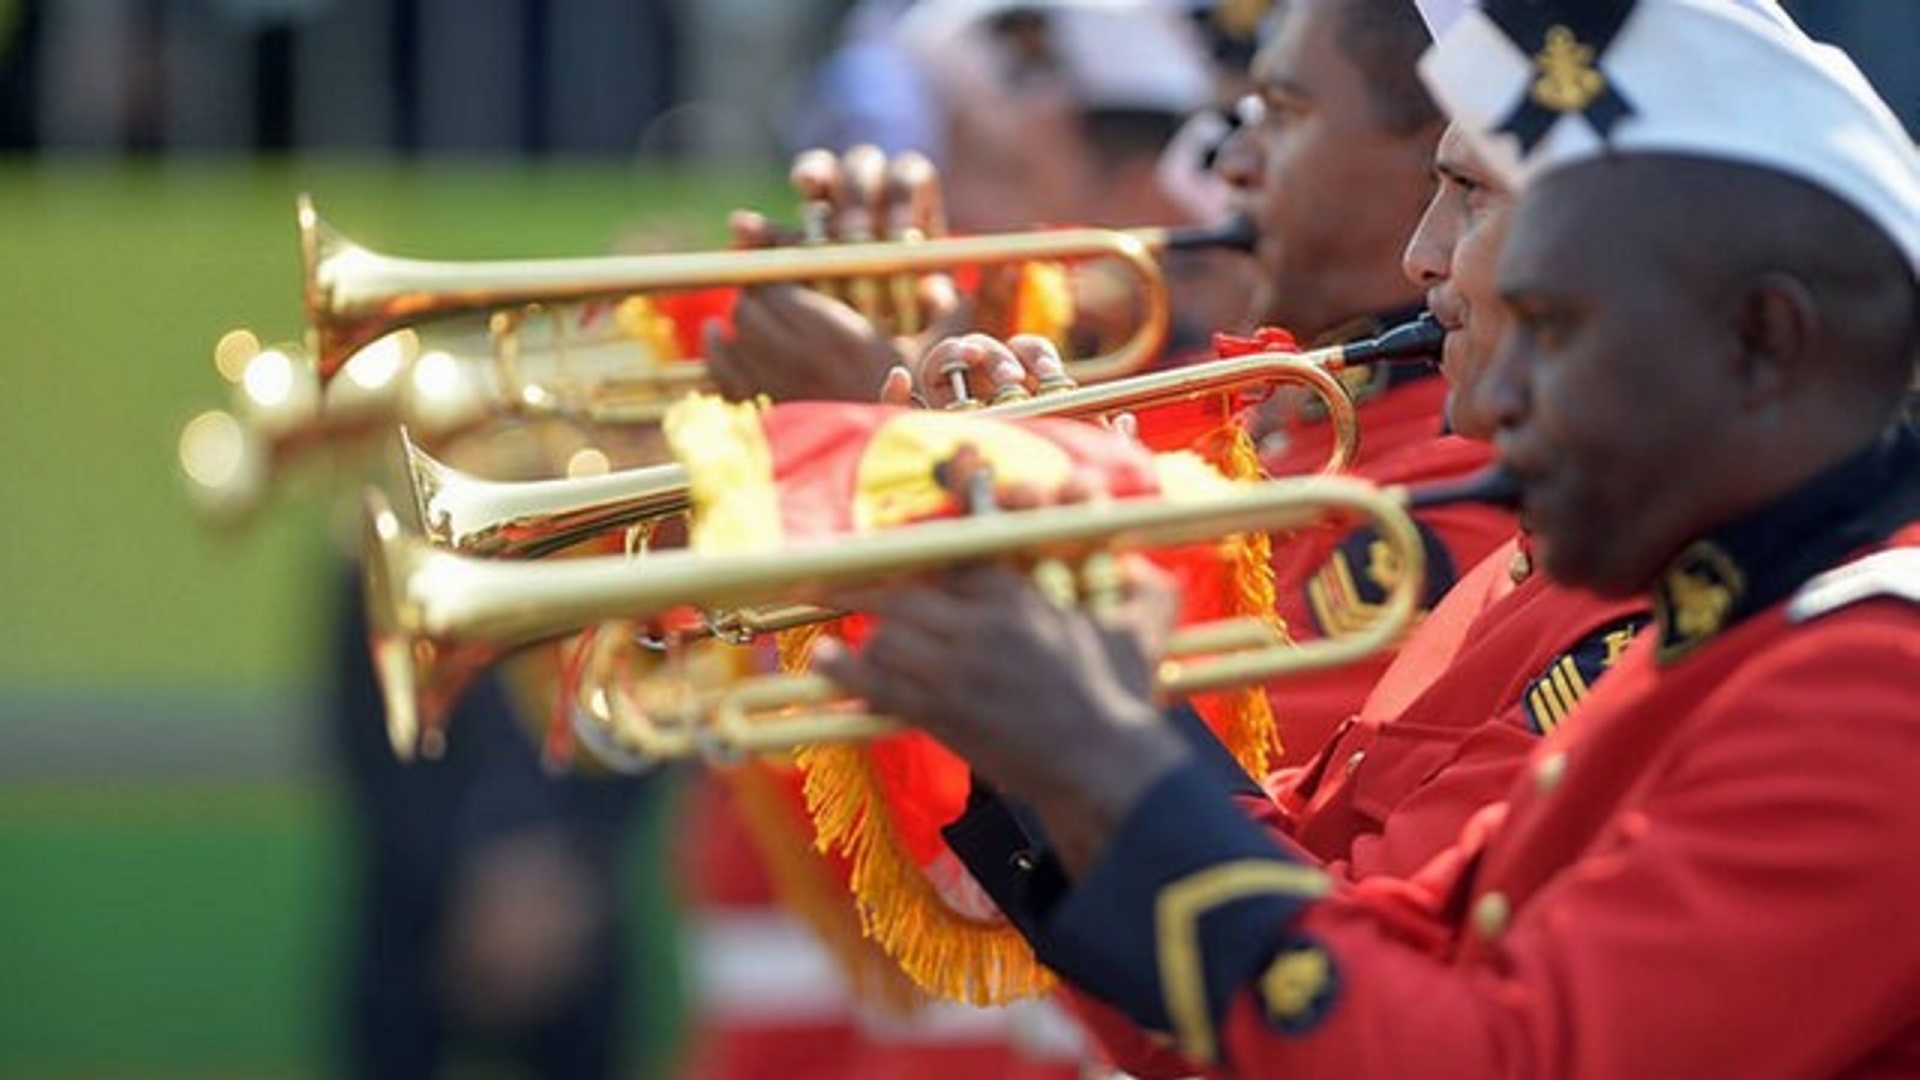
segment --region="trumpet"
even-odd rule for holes
[[[522,260],[448,262],[403,258],[374,252],[350,241],[321,219],[309,196],[297,202],[305,310],[314,358],[323,381],[331,379],[355,352],[388,333],[434,319],[532,306],[609,300],[642,294],[779,283],[807,283],[910,276],[970,267],[1005,266],[1047,260],[1114,260],[1139,283],[1142,313],[1131,335],[1108,351],[1071,362],[1078,381],[1094,382],[1139,370],[1149,362],[1166,337],[1170,302],[1157,255],[1166,251],[1205,247],[1250,248],[1253,234],[1244,221],[1206,229],[1147,228],[1123,230],[1080,228],[1009,234],[698,253]],[[625,378],[626,409],[637,409],[649,393],[661,405],[704,382],[704,364],[674,361]],[[503,337],[512,333],[514,319],[495,320]]]
[[[317,453],[367,441],[401,425],[419,442],[435,446],[503,417],[551,418],[586,428],[637,430],[619,410],[617,391],[622,372],[655,362],[652,345],[629,334],[609,316],[557,326],[554,338],[537,340],[510,363],[473,363],[471,344],[449,341],[446,348],[425,348],[411,329],[389,334],[353,354],[336,379],[322,383],[311,358],[297,345],[264,346],[249,330],[232,330],[215,346],[216,368],[232,384],[229,407],[204,410],[183,427],[177,453],[190,498],[203,513],[221,524],[239,523],[255,512],[286,468]]]
[[[434,543],[468,554],[510,558],[536,558],[617,529],[647,525],[686,513],[691,506],[686,471],[675,463],[616,471],[588,479],[499,482],[472,477],[439,463],[408,440],[406,454],[419,519]],[[1360,434],[1354,403],[1338,372],[1357,365],[1431,359],[1445,335],[1443,329],[1427,315],[1373,338],[1298,354],[1264,353],[1228,358],[986,406],[986,412],[998,415],[1095,419],[1126,411],[1152,409],[1217,395],[1253,398],[1280,385],[1303,385],[1325,402],[1335,439],[1323,473],[1346,469],[1358,451]]]
[[[486,420],[493,410],[486,400],[436,377],[433,355],[418,364],[417,343],[395,334],[356,355],[341,378],[322,386],[309,360],[294,346],[266,347],[253,332],[238,328],[223,335],[215,349],[215,366],[232,385],[230,407],[204,410],[185,424],[178,441],[178,459],[189,497],[200,511],[220,524],[236,524],[253,515],[286,467],[318,451],[362,441],[403,421],[420,438],[434,440],[466,430]]]
[[[1080,566],[1091,594],[1112,552],[1158,549],[1246,532],[1295,528],[1335,513],[1368,518],[1404,568],[1374,621],[1353,633],[1295,645],[1267,618],[1234,619],[1183,628],[1175,634],[1157,672],[1160,691],[1179,696],[1342,665],[1394,644],[1415,618],[1424,575],[1424,550],[1409,508],[1442,499],[1499,498],[1512,484],[1482,484],[1425,496],[1341,476],[1270,481],[1187,500],[1142,498],[928,522],[766,554],[659,552],[639,567],[624,557],[592,557],[533,565],[475,558],[438,549],[405,529],[377,489],[366,496],[364,552],[372,649],[383,692],[390,740],[401,757],[442,751],[446,715],[472,678],[511,652],[618,619],[654,620],[677,609],[826,604],[844,590],[871,587],[958,561],[1017,558],[1053,568]],[[666,755],[762,753],[814,742],[867,737],[891,729],[891,723],[838,700],[829,685],[813,676],[758,676],[681,695],[681,713],[642,745],[647,752]]]

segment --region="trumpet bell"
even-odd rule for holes
[[[677,465],[662,465],[561,479],[498,482],[473,476],[439,461],[415,443],[407,430],[401,429],[402,445],[416,511],[428,538],[435,544],[470,554],[497,557],[538,558],[624,528],[654,526],[691,509],[685,470]]]
[[[458,639],[433,631],[429,608],[417,599],[420,590],[431,587],[458,593],[460,584],[445,582],[448,575],[458,576],[458,567],[433,566],[433,549],[408,534],[379,490],[369,488],[363,504],[363,581],[373,666],[381,687],[389,739],[397,755],[406,760],[418,752],[437,758],[445,748],[441,721],[474,678],[505,655],[506,650],[477,639]]]

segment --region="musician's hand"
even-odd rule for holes
[[[706,326],[703,351],[710,374],[723,397],[743,401],[762,394],[775,401],[824,400],[867,402],[902,378],[891,373],[906,363],[893,338],[878,333],[868,321],[841,301],[796,285],[767,285],[743,290],[736,301],[731,336],[715,322]]]
[[[815,648],[814,666],[878,710],[923,728],[970,762],[987,780],[1046,815],[1070,867],[1089,864],[1120,813],[1180,754],[1178,737],[1168,739],[1153,697],[1154,672],[1173,628],[1178,593],[1172,577],[1139,557],[1111,561],[1112,577],[1078,608],[1036,586],[1033,578],[995,563],[952,568],[935,581],[846,599],[879,618],[858,657],[828,638]],[[995,484],[995,504],[1005,513],[1098,500],[1106,490],[1100,474],[1082,469],[1049,491],[1027,484]],[[964,447],[943,465],[942,481],[957,494],[973,492],[984,461]]]
[[[927,157],[910,151],[890,157],[874,145],[860,145],[837,156],[825,150],[809,150],[797,155],[790,170],[790,183],[803,202],[804,242],[862,242],[874,240],[907,240],[947,235],[947,227],[938,171]]]
[[[915,363],[915,383],[930,406],[945,407],[964,399],[986,404],[1010,392],[1037,393],[1043,384],[1065,379],[1065,365],[1051,340],[1035,335],[1018,335],[1003,341],[986,334],[972,333],[944,339],[933,344]]]
[[[1187,753],[1178,735],[1162,722],[1152,691],[1156,652],[1171,626],[1172,590],[1166,579],[1137,561],[1123,571],[1125,597],[1102,616],[1054,605],[1023,573],[992,563],[955,568],[933,584],[918,584],[866,599],[862,606],[877,617],[876,627],[858,655],[828,638],[815,647],[814,668],[881,712],[923,729],[970,763],[988,782],[1039,811],[1071,872],[1094,862],[1130,806]]]
[[[836,242],[860,242],[945,236],[946,226],[937,170],[925,156],[909,152],[890,158],[873,146],[860,146],[840,155],[816,148],[797,155],[790,169],[790,183],[801,202],[801,225],[781,226],[754,210],[735,210],[729,217],[735,247],[752,249]]]
[[[952,284],[944,274],[915,277],[891,276],[818,282],[818,290],[792,285],[762,286],[743,290],[736,304],[732,335],[708,326],[702,351],[721,394],[736,399],[873,401],[905,405],[914,401],[910,362],[928,335],[945,336],[967,317]],[[749,248],[939,235],[945,231],[936,171],[925,157],[906,153],[890,159],[873,147],[857,147],[841,157],[818,149],[797,156],[790,179],[803,202],[804,225],[786,229],[751,211],[736,211],[729,220],[736,247]]]

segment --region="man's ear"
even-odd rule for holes
[[[1817,334],[1818,313],[1811,290],[1798,278],[1783,272],[1769,272],[1752,280],[1737,301],[1732,328],[1739,351],[1739,374],[1742,404],[1756,407],[1777,398],[1783,387],[1796,378],[1808,358]]]

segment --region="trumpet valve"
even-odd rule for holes
[[[1125,597],[1125,586],[1118,560],[1110,551],[1096,551],[1090,555],[1081,568],[1081,588],[1084,598],[1084,606],[1097,617],[1108,618],[1117,611]]]
[[[980,404],[972,395],[967,383],[968,365],[962,361],[954,360],[942,365],[938,372],[939,378],[945,381],[950,393],[950,401],[947,407],[951,409],[962,409],[977,408]]]
[[[1063,371],[1053,371],[1040,375],[1037,381],[1037,394],[1045,395],[1067,391],[1078,388],[1079,383]]]
[[[1055,558],[1045,558],[1036,562],[1029,574],[1040,594],[1052,605],[1063,610],[1076,606],[1079,600],[1079,588],[1074,571],[1062,560]]]

